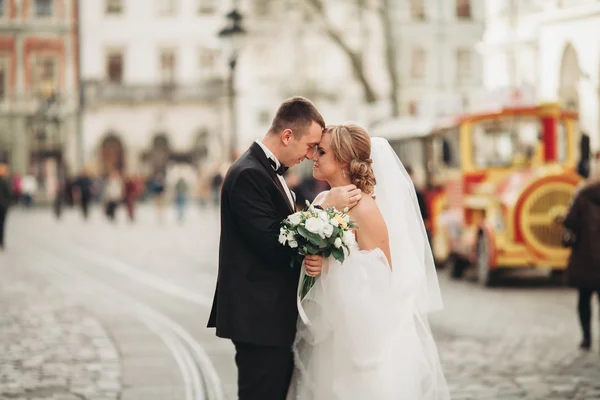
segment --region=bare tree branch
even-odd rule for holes
[[[363,56],[362,53],[353,50],[344,39],[339,31],[335,29],[328,19],[326,13],[324,4],[322,0],[305,0],[310,4],[321,19],[323,23],[325,31],[332,41],[337,44],[346,55],[350,62],[355,75],[363,89],[366,103],[372,104],[377,101],[377,96],[373,88],[366,75],[362,60]]]
[[[390,4],[390,0],[381,0],[382,4],[379,8],[380,17],[382,22],[385,46],[385,58],[390,80],[390,90],[389,97],[391,109],[391,115],[395,117],[399,116],[400,113],[399,82],[396,47],[393,32],[393,24],[391,19]]]

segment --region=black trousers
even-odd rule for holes
[[[290,348],[262,346],[237,342],[233,341],[236,348],[235,360],[238,370],[238,400],[285,400],[290,383],[293,370],[293,356]]]
[[[599,300],[600,302],[600,289],[595,289],[579,288],[578,312],[582,330],[584,340],[591,341],[591,299],[595,291],[598,295]]]
[[[6,217],[8,210],[8,208],[4,207],[0,207],[0,248],[3,248],[5,243],[4,242],[4,237],[5,225]]]
[[[110,221],[114,221],[115,219],[115,213],[119,203],[116,201],[108,201],[106,205],[106,207],[105,211],[107,216]]]
[[[81,202],[81,207],[84,219],[87,219],[89,214],[89,207],[90,199],[86,197],[82,197]]]

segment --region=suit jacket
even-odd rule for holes
[[[598,245],[600,241],[600,181],[587,183],[576,195],[564,222],[565,227],[575,234],[576,239],[570,256],[567,273],[568,281],[571,286],[581,288],[600,289],[600,249]]]
[[[217,336],[257,345],[290,347],[295,337],[297,315],[296,292],[300,270],[290,268],[290,261],[295,251],[281,245],[278,240],[281,221],[294,212],[281,183],[259,144],[253,143],[249,150],[232,164],[223,182],[221,198],[221,226],[218,279],[208,327],[216,327]]]

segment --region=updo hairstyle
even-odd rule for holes
[[[348,123],[341,125],[333,125],[326,128],[325,133],[331,133],[331,149],[337,161],[346,166],[349,177],[352,183],[363,192],[372,195],[376,182],[372,166],[371,153],[371,140],[369,135],[365,129],[355,124]]]

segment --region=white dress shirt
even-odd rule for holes
[[[273,160],[276,165],[276,170],[282,165],[279,161],[275,156],[260,140],[256,140],[256,142],[263,150],[267,158]],[[276,174],[281,183],[285,191],[289,201],[293,209],[295,209],[295,203],[292,196],[291,192],[287,185],[286,181],[282,175]]]

